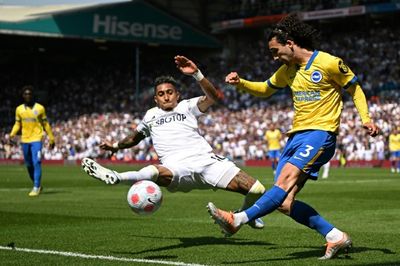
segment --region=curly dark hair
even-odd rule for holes
[[[154,93],[156,93],[157,86],[164,83],[168,83],[173,85],[178,92],[177,88],[178,82],[171,76],[163,75],[165,76],[160,76],[155,79],[154,84]]]
[[[272,30],[269,35],[268,40],[269,42],[272,38],[276,37],[277,41],[282,44],[286,44],[287,40],[291,40],[301,47],[310,50],[314,50],[318,45],[320,34],[315,28],[310,25],[305,23],[300,20],[298,13],[292,13],[282,19]]]

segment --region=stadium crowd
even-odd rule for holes
[[[263,108],[252,107],[233,112],[222,107],[210,112],[202,118],[199,127],[201,132],[218,153],[236,160],[249,159],[265,159],[268,150],[264,139],[264,135],[270,123],[275,123],[282,132],[286,132],[290,127],[294,111],[289,108],[280,108],[276,105]],[[44,159],[80,159],[84,157],[94,157],[107,158],[111,155],[100,150],[98,146],[103,139],[113,141],[123,138],[140,122],[141,116],[128,113],[113,113],[83,115],[65,122],[60,122],[53,125],[53,131],[56,137],[56,148],[52,150],[44,148]],[[386,102],[382,104],[372,103],[370,109],[374,120],[381,128],[384,133],[377,138],[369,138],[362,129],[356,110],[352,104],[346,104],[342,117],[343,121],[338,140],[339,148],[345,155],[348,160],[370,160],[375,159],[382,160],[388,157],[387,138],[392,126],[389,121],[400,121],[400,105],[396,102]],[[150,141],[147,139],[132,149],[122,150],[112,156],[112,160],[157,160],[156,155]],[[5,158],[22,159],[22,153],[19,146],[11,145],[6,141],[6,137],[4,134],[2,143],[0,157]]]
[[[381,1],[375,0],[342,0],[338,1],[328,0],[323,1],[313,0],[281,0],[277,1],[265,0],[227,0],[227,10],[218,16],[217,20],[225,19],[225,20],[251,17],[258,16],[262,16],[280,14],[287,14],[291,12],[304,11],[315,11],[320,10],[342,8],[361,5],[366,5],[378,3],[390,3],[396,1],[385,0]]]
[[[144,89],[139,98],[131,91],[135,84],[131,74],[133,70],[122,64],[105,65],[101,67],[89,63],[76,70],[59,70],[56,74],[49,69],[49,76],[42,80],[40,89],[48,92],[47,114],[51,122],[56,140],[56,148],[52,150],[44,148],[44,159],[79,159],[85,157],[100,157],[105,158],[111,155],[101,151],[97,146],[103,138],[111,141],[124,138],[138,124],[146,109],[154,105],[151,85],[153,78],[162,73],[175,73],[164,64],[152,62],[159,67],[157,71],[142,71],[152,75],[142,75],[140,82]],[[239,51],[233,62],[219,56],[202,60],[200,67],[210,78],[220,90],[222,103],[202,118],[200,125],[201,132],[218,153],[236,160],[245,159],[264,159],[267,152],[264,136],[267,126],[274,122],[282,132],[287,132],[291,124],[293,113],[289,91],[280,93],[267,100],[240,93],[222,82],[228,71],[236,71],[244,78],[251,80],[265,80],[278,66],[267,53],[265,40],[260,40],[255,42],[238,43]],[[320,49],[341,56],[358,76],[369,101],[371,114],[375,122],[381,127],[383,134],[377,138],[369,140],[360,127],[360,121],[353,105],[346,96],[342,117],[343,121],[338,140],[338,150],[351,160],[366,159],[383,159],[388,157],[387,139],[392,126],[400,126],[400,106],[398,100],[400,93],[400,67],[397,63],[400,58],[400,30],[388,28],[373,28],[356,35],[352,33],[331,33],[326,35]],[[13,78],[6,75],[1,78],[4,99],[1,111],[2,115],[7,115],[8,120],[1,119],[2,127],[0,134],[0,158],[23,159],[20,147],[9,143],[8,134],[13,122],[15,108],[20,102],[15,87],[24,83],[23,79],[12,82]],[[146,140],[133,149],[121,151],[113,155],[112,160],[148,160],[157,158],[150,141]],[[200,90],[197,84],[189,77],[174,75],[178,78],[183,99],[198,95]]]

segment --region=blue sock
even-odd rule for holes
[[[245,210],[245,212],[250,221],[255,219],[266,215],[272,212],[280,206],[283,202],[287,196],[287,192],[284,191],[284,190],[277,186],[273,186],[270,190],[266,191],[251,207]]]
[[[325,237],[329,231],[330,231],[335,227],[327,222],[323,217],[319,215],[317,211],[307,204],[303,202],[296,200],[293,205],[291,210],[290,217],[295,220],[295,221],[308,227],[315,230]]]
[[[275,170],[276,165],[274,159],[272,162],[272,170]]]

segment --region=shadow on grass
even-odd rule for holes
[[[243,245],[250,246],[268,246],[275,245],[270,243],[262,241],[254,241],[245,239],[231,238],[204,237],[191,237],[193,238],[185,237],[163,237],[145,236],[133,235],[133,237],[154,238],[162,240],[179,240],[181,243],[166,246],[153,248],[139,251],[135,252],[118,252],[114,251],[113,253],[120,254],[127,254],[136,255],[151,252],[157,252],[169,250],[202,246],[219,245],[232,245],[239,246]]]
[[[44,195],[58,194],[62,193],[63,194],[67,194],[68,192],[68,194],[72,193],[71,191],[63,190],[45,190],[43,191],[39,194]]]
[[[244,264],[265,262],[280,261],[286,261],[304,259],[314,258],[316,259],[320,257],[324,254],[325,247],[303,247],[295,246],[293,247],[282,247],[282,249],[287,248],[306,248],[311,250],[297,252],[291,253],[284,257],[277,258],[273,258],[269,257],[264,259],[253,260],[233,261],[229,261],[221,262],[221,264]],[[344,254],[340,252],[338,254],[335,258],[335,260],[352,261],[351,254],[367,252],[372,251],[379,251],[384,254],[388,254],[392,255],[397,253],[385,248],[379,248],[357,247],[353,247],[348,254]],[[359,265],[377,266],[382,265],[400,265],[400,264],[396,264],[398,262],[393,262],[395,264],[379,263],[367,264],[363,263]],[[271,248],[268,250],[278,249],[280,248]]]

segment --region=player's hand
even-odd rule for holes
[[[363,128],[367,130],[369,135],[373,137],[377,136],[380,132],[380,131],[379,127],[375,124],[371,122],[367,123],[365,123],[363,124]]]
[[[175,62],[177,67],[183,74],[188,75],[193,75],[197,70],[198,72],[198,68],[195,63],[184,56],[178,55],[174,57]]]
[[[228,74],[225,79],[225,82],[231,85],[238,85],[240,81],[240,78],[237,72],[232,72]]]
[[[50,141],[49,143],[49,147],[50,149],[54,149],[55,145],[55,142],[54,141]]]
[[[16,136],[9,136],[9,139],[8,137],[9,144],[11,144],[13,146],[17,146]],[[7,139],[7,134],[6,137]]]
[[[102,142],[99,146],[101,149],[111,151],[113,153],[117,152],[119,150],[118,148],[114,148],[112,144],[113,143],[107,142],[109,141],[106,141]]]

